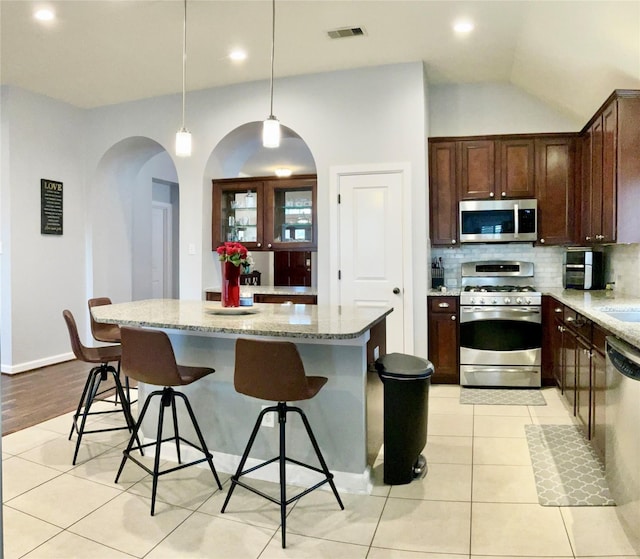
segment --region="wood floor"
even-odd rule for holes
[[[2,431],[3,436],[19,430],[26,428],[76,409],[88,374],[91,368],[88,364],[74,360],[14,375],[1,374]]]

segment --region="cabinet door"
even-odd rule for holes
[[[535,148],[536,170],[535,176],[536,188],[536,197],[538,201],[538,235],[540,244],[549,245],[562,245],[573,242],[575,238],[575,187],[574,176],[575,138],[541,138],[535,140]]]
[[[243,181],[213,180],[212,218],[212,251],[216,249],[222,242],[229,241],[240,242],[251,250],[262,248],[264,235],[263,230],[263,209],[264,205],[263,188],[263,183],[258,181]]]
[[[542,385],[557,385],[562,391],[564,387],[562,375],[561,343],[562,331],[558,329],[562,324],[563,305],[552,297],[548,296],[543,296],[542,301],[542,316],[543,320],[542,343]]]
[[[466,140],[458,142],[458,161],[459,191],[461,200],[486,199],[495,197],[495,144],[493,140]]]
[[[428,346],[428,357],[434,366],[434,374],[432,378],[432,383],[459,384],[459,365],[458,352],[459,348],[458,333],[457,299],[452,297],[429,297],[428,328],[429,341]]]
[[[578,145],[579,145],[580,158],[579,163],[581,171],[581,179],[577,186],[577,191],[580,192],[580,206],[581,210],[578,239],[580,243],[588,244],[592,236],[591,232],[593,228],[591,221],[591,192],[593,187],[592,176],[592,137],[590,128],[580,137]]]
[[[577,366],[577,337],[572,331],[565,327],[562,338],[562,360],[564,364],[564,385],[565,387],[564,394],[575,416],[576,411],[576,382],[577,376],[576,372]]]
[[[458,224],[457,220],[458,198],[456,179],[456,142],[429,142],[429,188],[430,210],[430,237],[432,246],[447,246],[456,245],[457,241]]]
[[[311,252],[307,251],[276,251],[274,255],[274,286],[311,286]]]
[[[590,229],[586,232],[585,240],[591,243],[596,242],[602,231],[603,185],[603,138],[604,140],[602,118],[598,118],[590,128],[589,133],[591,140],[590,181],[590,186],[589,215]]]
[[[605,355],[596,350],[592,351],[591,366],[591,377],[592,381],[591,404],[591,430],[590,437],[595,448],[601,458],[604,458],[605,449],[606,409],[605,393],[606,395],[606,366]]]
[[[575,415],[581,424],[584,434],[589,438],[590,430],[591,390],[591,357],[590,344],[579,338],[577,340],[576,363],[576,394]]]
[[[290,179],[265,182],[265,196],[266,197],[264,235],[265,248],[273,250],[283,249],[288,250],[296,250],[317,247],[316,192],[316,186],[317,182],[315,178]]]
[[[616,238],[616,172],[617,166],[616,147],[617,125],[617,102],[613,101],[604,111],[602,115],[602,175],[601,208],[601,226],[597,242],[614,242]]]
[[[499,172],[498,179],[500,198],[535,198],[534,139],[513,139],[511,140],[500,140],[497,144],[499,148],[498,164]]]

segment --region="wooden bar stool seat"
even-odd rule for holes
[[[120,344],[121,340],[120,327],[116,324],[105,323],[97,321],[93,316],[91,310],[93,307],[111,305],[112,303],[111,299],[107,297],[90,298],[88,302],[91,331],[93,336],[96,341],[114,344]],[[130,404],[136,403],[130,398],[130,383],[129,378],[125,375],[125,386],[126,394]],[[118,362],[118,375],[120,372],[120,362]]]
[[[120,363],[121,357],[121,346],[117,345],[97,347],[88,347],[83,345],[79,336],[76,322],[70,310],[64,310],[63,314],[69,333],[73,353],[78,360],[95,365],[89,373],[77,409],[73,416],[69,439],[70,441],[75,430],[78,436],[72,463],[75,465],[82,438],[86,434],[127,429],[132,432],[134,423],[130,411],[129,403],[124,394],[117,370],[109,363]],[[110,414],[108,413],[123,413],[126,422],[126,426],[109,428],[91,429],[86,429],[87,418],[92,415]],[[111,410],[90,411],[92,406],[96,400],[106,401],[100,397],[114,388],[106,388],[100,391],[100,384],[108,379],[108,375],[112,375],[115,385],[115,390],[121,401]]]
[[[237,392],[259,399],[278,402],[276,405],[264,408],[259,414],[236,472],[231,478],[231,484],[221,511],[224,513],[235,488],[239,485],[267,499],[280,506],[282,533],[282,547],[286,548],[286,507],[303,496],[325,484],[329,484],[341,509],[345,510],[336,487],[305,413],[298,407],[288,405],[286,401],[300,401],[314,398],[327,381],[327,377],[307,376],[301,359],[295,344],[287,342],[238,339],[236,345],[234,385]],[[265,414],[277,411],[279,430],[279,455],[246,470],[244,468]],[[299,414],[321,467],[312,466],[286,456],[286,417],[291,412]],[[279,462],[280,501],[254,488],[240,479],[242,476],[275,462]],[[324,475],[322,480],[292,497],[286,498],[286,465],[287,461]]]
[[[115,481],[117,483],[127,460],[129,458],[153,477],[151,515],[154,515],[158,480],[159,476],[204,462],[208,463],[219,489],[222,489],[213,461],[187,396],[173,387],[189,385],[210,374],[215,372],[213,368],[177,365],[170,339],[163,331],[126,327],[121,327],[122,355],[122,367],[124,374],[140,382],[164,388],[151,392],[146,398],[123,456]],[[160,397],[156,440],[142,445],[136,438],[152,399]],[[183,401],[197,436],[199,444],[195,444],[180,436],[176,406],[177,398]],[[179,465],[160,471],[161,443],[175,441],[177,456]],[[141,450],[150,446],[155,446],[155,453],[153,471],[131,454],[134,450]],[[202,452],[203,457],[184,464],[181,462],[180,442]],[[163,438],[163,428],[165,408],[170,408],[173,420],[173,436]]]

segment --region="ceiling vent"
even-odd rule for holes
[[[332,39],[347,38],[345,37],[363,36],[365,33],[363,27],[346,27],[328,31],[328,36]]]

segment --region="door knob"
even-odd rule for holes
[[[398,294],[400,294],[400,288],[396,287],[393,289],[393,293],[397,295]]]

